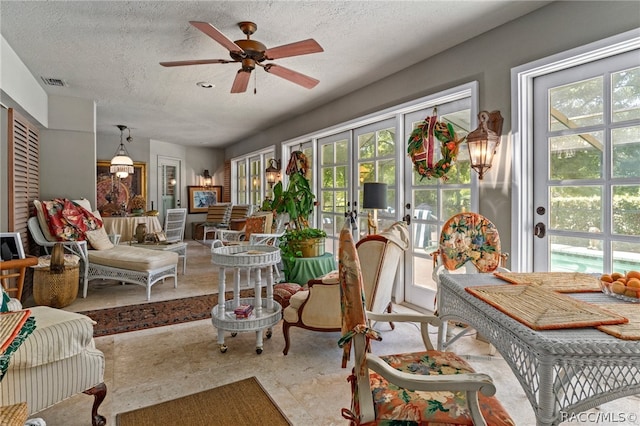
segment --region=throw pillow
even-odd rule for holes
[[[98,250],[107,250],[115,247],[109,238],[104,228],[104,227],[98,229],[84,232],[89,243],[93,249]]]
[[[40,200],[34,200],[34,206],[36,210],[36,214],[40,225],[40,228],[44,237],[48,241],[54,242],[58,240],[50,232],[48,223],[46,219],[42,204]]]
[[[264,232],[266,216],[253,216],[247,218],[245,226],[245,241],[248,241],[252,233],[262,233]]]

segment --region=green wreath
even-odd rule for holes
[[[433,127],[433,132],[435,139],[441,143],[440,151],[442,155],[441,159],[429,168],[427,160],[426,144],[425,142],[428,138],[429,124],[431,120],[437,120],[436,116],[428,117],[415,128],[411,134],[408,141],[408,153],[412,160],[415,169],[423,178],[441,178],[447,181],[447,174],[451,169],[458,153],[459,145],[462,141],[457,139],[453,126],[449,123],[444,123],[436,121]]]

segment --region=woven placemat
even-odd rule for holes
[[[628,319],[628,323],[616,325],[604,325],[596,327],[600,330],[623,340],[640,340],[640,306],[632,303],[616,303],[614,304],[608,304],[598,305],[608,310],[614,311]]]
[[[515,284],[530,284],[544,287],[548,289],[562,293],[597,292],[601,291],[599,278],[592,275],[583,273],[567,272],[537,272],[529,273],[507,272],[495,272],[494,275],[503,280]]]
[[[626,318],[593,305],[570,297],[539,286],[527,285],[489,285],[491,286],[467,287],[467,291],[511,317],[535,330],[543,330],[586,327],[613,324],[620,324],[628,322]]]

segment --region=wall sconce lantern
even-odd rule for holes
[[[208,187],[212,185],[212,178],[208,170],[209,169],[205,169],[203,173],[203,185]]]
[[[467,135],[467,143],[469,151],[471,166],[479,175],[479,179],[482,180],[485,171],[491,168],[493,159],[500,141],[502,129],[503,119],[499,111],[493,111],[491,112],[483,111],[478,114],[479,124],[478,128]]]
[[[270,159],[269,164],[265,171],[267,181],[271,187],[277,182],[280,176],[281,162],[280,160]]]
[[[387,209],[387,193],[388,185],[385,183],[369,182],[363,184],[363,208],[373,210],[373,218],[371,218],[371,213],[368,214],[368,230],[369,234],[377,234],[378,227],[377,214],[378,209]]]
[[[127,126],[123,125],[116,125],[120,130],[120,144],[115,154],[110,163],[110,173],[115,174],[119,178],[125,178],[134,173],[133,161],[130,157],[123,143],[123,133]],[[132,139],[129,132],[127,139],[128,143],[132,141]]]

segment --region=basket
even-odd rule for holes
[[[62,308],[67,306],[73,302],[77,298],[79,283],[79,265],[73,266],[65,266],[64,272],[57,274],[51,273],[50,268],[34,268],[33,288],[34,300],[37,305],[43,305],[58,308]]]

